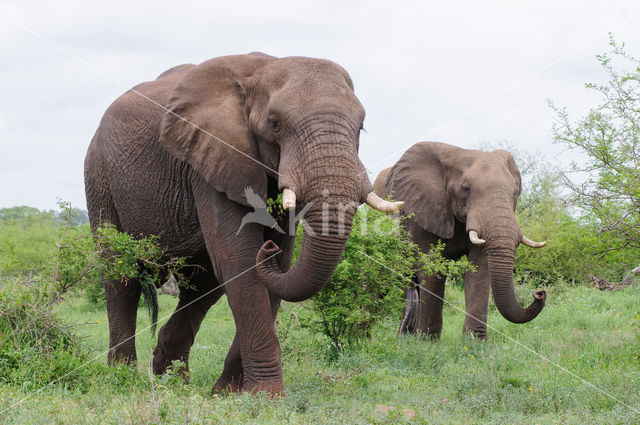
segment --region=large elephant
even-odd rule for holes
[[[486,322],[490,287],[497,308],[507,320],[517,323],[525,323],[535,318],[543,308],[546,295],[544,291],[535,292],[533,302],[528,308],[522,308],[515,296],[513,273],[515,250],[520,243],[533,247],[542,247],[544,243],[533,242],[524,236],[515,216],[515,208],[521,189],[521,176],[513,158],[505,149],[488,152],[463,149],[443,143],[421,142],[408,149],[394,166],[381,172],[374,183],[375,192],[386,198],[390,195],[406,201],[403,213],[411,215],[404,223],[412,238],[425,253],[439,240],[445,242],[444,257],[455,260],[466,254],[477,270],[465,273],[464,288],[467,314],[462,330],[474,333],[478,338],[487,339]],[[414,288],[407,290],[407,303],[399,333],[422,333],[438,338],[442,328],[442,315],[445,280],[438,276],[424,276],[417,274]]]
[[[399,207],[375,196],[357,152],[365,111],[355,95],[351,79],[345,70],[331,61],[299,57],[277,58],[259,53],[213,58],[198,65],[188,64],[171,68],[153,81],[142,83],[119,97],[106,111],[89,147],[85,162],[86,195],[92,230],[107,222],[132,235],[159,235],[159,243],[168,248],[167,256],[187,256],[189,265],[190,285],[181,289],[177,308],[160,331],[153,355],[153,372],[162,374],[174,359],[188,363],[190,349],[206,311],[225,293],[236,324],[236,334],[214,390],[283,393],[280,350],[274,323],[281,300],[298,301],[311,297],[325,285],[339,261],[347,240],[356,206],[366,200],[384,209]],[[105,282],[110,335],[109,363],[135,361],[136,312],[141,290],[140,282]],[[295,213],[295,205],[305,205],[305,230],[301,255],[294,269],[290,267],[296,220],[279,219],[278,226],[263,226],[264,220],[250,220],[267,198],[276,198],[282,190],[284,207]]]

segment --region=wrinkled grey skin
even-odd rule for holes
[[[392,196],[405,202],[404,214],[416,214],[404,223],[413,239],[425,253],[439,240],[445,243],[444,257],[457,260],[464,255],[477,267],[476,272],[466,272],[464,287],[467,314],[462,331],[474,333],[479,339],[486,339],[486,321],[490,289],[499,312],[508,320],[517,323],[524,323],[534,319],[544,307],[545,291],[535,292],[533,304],[523,309],[516,299],[513,281],[513,270],[515,251],[522,237],[522,231],[515,217],[515,208],[521,189],[521,177],[514,160],[507,151],[501,150],[490,152],[463,149],[442,143],[422,142],[412,146],[393,167],[383,170],[374,182],[374,190],[382,197]],[[438,338],[442,329],[442,315],[445,280],[436,276],[417,275],[415,283],[417,288],[407,290],[407,303],[399,333],[421,333]],[[471,243],[467,233],[474,229],[487,244],[479,246]]]
[[[161,329],[153,358],[153,373],[163,373],[173,360],[188,362],[189,352],[201,322],[210,306],[226,293],[233,314],[237,330],[215,390],[283,392],[280,350],[274,323],[281,300],[298,301],[311,297],[325,285],[340,259],[347,240],[355,208],[372,189],[357,154],[359,135],[365,112],[354,93],[352,82],[344,69],[330,61],[299,57],[277,58],[258,53],[211,59],[199,65],[182,65],[164,72],[156,80],[140,84],[120,97],[108,108],[90,145],[85,162],[86,194],[92,230],[105,222],[113,223],[117,229],[135,235],[160,235],[160,244],[168,248],[168,256],[187,256],[192,267],[186,271],[192,289],[182,288],[176,311]],[[293,238],[255,223],[246,223],[238,233],[244,215],[253,211],[245,197],[246,185],[264,201],[288,186],[298,197],[298,211],[307,203],[314,203],[304,217],[315,235],[306,231],[299,263],[290,271]],[[105,282],[110,333],[109,362],[136,360],[135,343],[136,311],[140,294],[140,282]],[[329,204],[328,232],[322,233],[322,204]],[[344,227],[339,226],[337,210],[339,203],[352,205],[344,211]],[[277,223],[286,231],[289,227],[287,219]]]

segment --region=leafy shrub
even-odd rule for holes
[[[18,277],[0,278],[0,382],[16,383],[28,388],[58,381],[65,385],[83,390],[87,388],[86,369],[80,367],[86,363],[87,355],[78,338],[52,312],[52,307],[68,290],[85,288],[88,284],[94,297],[103,290],[96,284],[102,277],[123,281],[139,279],[143,285],[143,290],[154,324],[157,318],[157,299],[155,295],[154,285],[164,273],[172,272],[179,277],[178,269],[184,265],[184,259],[165,259],[165,250],[158,245],[158,238],[153,236],[136,239],[132,236],[118,231],[111,225],[101,226],[93,236],[87,225],[73,225],[73,212],[68,204],[63,204],[68,223],[62,228],[56,229],[53,215],[36,213],[30,209],[22,210],[5,220],[34,231],[45,229],[51,237],[51,230],[59,231],[59,241],[47,241],[48,253],[52,258],[39,274],[29,279]],[[145,292],[145,288],[152,288],[151,292]],[[24,217],[13,217],[20,214]]]
[[[337,349],[369,336],[372,325],[377,321],[389,315],[399,316],[405,303],[403,290],[410,284],[412,278],[418,270],[431,274],[436,273],[446,276],[463,273],[469,265],[464,261],[457,262],[444,259],[441,254],[444,245],[438,245],[427,255],[420,253],[418,246],[410,241],[408,233],[400,224],[400,220],[379,212],[367,206],[362,206],[355,215],[350,236],[341,261],[325,288],[312,298],[311,307],[320,319],[315,325],[329,338]]]
[[[54,316],[49,307],[52,293],[55,293],[54,284],[50,281],[39,278],[24,280],[13,278],[0,281],[0,382],[23,383],[27,381],[37,383],[42,382],[46,383],[56,378],[56,374],[50,373],[47,380],[43,369],[45,364],[52,364],[51,359],[61,353],[66,353],[71,356],[81,357],[84,355],[78,338],[58,319]],[[59,367],[56,373],[65,374]],[[63,365],[69,362],[59,362]]]
[[[65,228],[63,240],[58,243],[58,258],[55,275],[59,297],[71,288],[86,287],[87,298],[98,306],[103,306],[104,300],[103,292],[98,282],[105,280],[117,280],[124,283],[133,279],[138,280],[142,286],[143,300],[149,312],[152,322],[152,332],[155,332],[158,308],[156,286],[160,286],[169,274],[173,274],[179,284],[184,280],[180,270],[185,264],[185,258],[166,258],[166,249],[159,245],[157,236],[152,235],[138,238],[123,232],[119,232],[112,224],[105,223],[92,234],[88,225]]]

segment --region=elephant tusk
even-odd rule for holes
[[[294,191],[288,188],[284,188],[283,191],[282,205],[285,210],[288,210],[295,209],[296,205],[296,196]]]
[[[533,241],[529,239],[525,236],[523,235],[521,239],[521,242],[525,245],[532,248],[539,248],[544,247],[547,243],[546,241],[540,242]]]
[[[398,201],[387,201],[381,198],[373,192],[370,192],[367,196],[365,201],[367,205],[379,211],[387,213],[397,212],[404,206],[404,202]]]
[[[470,230],[469,233],[469,238],[472,243],[476,245],[483,245],[487,242],[483,239],[480,239],[477,232],[473,230]]]

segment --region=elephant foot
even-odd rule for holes
[[[418,329],[416,333],[424,337],[434,341],[440,339],[441,333],[441,328],[437,329],[427,328],[426,330],[422,330]]]
[[[247,382],[243,373],[239,375],[233,376],[226,376],[223,374],[214,385],[211,392],[212,395],[217,394],[226,395],[232,393],[236,394],[247,393],[254,395],[264,391],[270,399],[274,399],[282,397],[285,395],[283,383],[279,380],[271,381]]]
[[[476,330],[468,328],[464,327],[466,328],[463,328],[463,335],[468,336],[469,336],[474,339],[482,341],[486,341],[487,339],[487,333],[486,329],[482,329]]]
[[[441,335],[441,333],[439,332],[428,332],[424,334],[429,340],[436,341],[440,339]]]
[[[127,349],[121,349],[115,348],[109,350],[107,361],[108,365],[113,366],[120,364],[133,365],[137,364],[137,358],[135,350]]]
[[[284,387],[282,381],[262,381],[258,382],[249,383],[245,382],[242,391],[247,392],[253,395],[257,394],[261,392],[265,392],[270,399],[275,399],[283,397],[285,396]]]
[[[176,371],[187,385],[190,377],[188,363],[188,353],[184,354],[169,355],[159,346],[154,349],[152,355],[152,359],[151,363],[152,367],[152,371],[154,375],[163,375],[168,369],[172,367],[174,361],[179,361],[183,363]]]
[[[211,395],[218,394],[225,395],[230,393],[239,394],[242,392],[243,382],[243,374],[241,373],[236,376],[226,376],[223,374],[217,381],[212,388]]]

